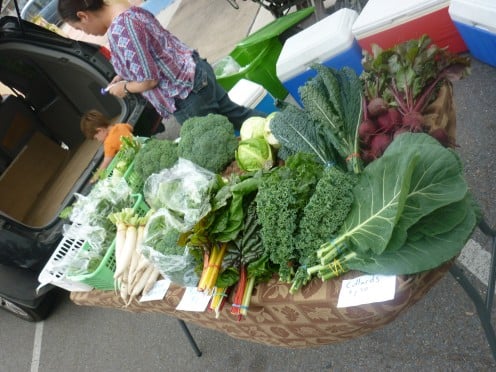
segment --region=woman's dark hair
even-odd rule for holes
[[[105,6],[105,0],[58,0],[58,12],[61,18],[65,21],[70,21],[75,22],[79,21],[79,17],[77,16],[77,12],[82,11],[95,11],[99,10]]]

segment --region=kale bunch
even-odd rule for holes
[[[323,166],[317,163],[313,155],[303,153],[299,153],[288,158],[285,166],[276,168],[271,172],[265,175],[259,187],[256,198],[258,219],[261,225],[261,234],[264,247],[270,255],[270,260],[275,264],[279,265],[279,275],[281,281],[290,282],[294,274],[294,266],[298,261],[297,234],[304,209],[315,190],[315,186],[323,171]]]

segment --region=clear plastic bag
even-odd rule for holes
[[[241,68],[241,67],[235,59],[228,55],[220,60],[213,64],[213,67],[216,77],[223,77],[235,74],[239,72]]]
[[[127,205],[131,202],[131,189],[123,178],[113,178],[111,177],[98,181],[87,196],[76,194],[76,201],[73,205],[72,211],[69,219],[75,224],[84,225],[99,226],[107,224],[107,216],[114,211],[122,206]]]
[[[193,256],[190,255],[188,248],[178,246],[177,242],[180,234],[178,227],[182,224],[166,209],[160,209],[149,218],[144,230],[144,239],[141,247],[141,251],[157,268],[161,273],[175,283],[182,286],[196,286],[198,282],[198,277],[194,270],[196,264]]]
[[[178,230],[184,232],[190,229],[211,210],[210,195],[217,176],[213,173],[201,167],[186,159],[180,158],[176,164],[171,168],[162,170],[160,173],[153,174],[146,180],[143,191],[144,196],[146,201],[150,207],[156,210],[166,208],[173,217]]]

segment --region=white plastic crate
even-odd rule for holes
[[[51,284],[69,291],[90,291],[94,288],[89,285],[71,280],[66,277],[66,273],[64,269],[63,261],[68,260],[72,260],[81,249],[86,240],[75,237],[73,233],[68,235],[63,237],[59,244],[41,272],[38,278],[40,284],[39,288],[47,284]]]

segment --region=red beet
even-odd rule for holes
[[[387,134],[381,133],[376,135],[371,139],[370,147],[370,151],[371,155],[373,158],[377,158],[381,156],[392,141],[391,136]]]
[[[370,117],[376,117],[386,112],[388,108],[388,106],[385,100],[379,97],[378,97],[371,99],[367,106],[367,110]]]
[[[367,144],[370,142],[370,138],[377,133],[378,128],[377,127],[374,122],[370,119],[365,119],[360,125],[358,129],[358,133],[359,137],[362,141],[362,142]]]
[[[400,113],[397,109],[393,108],[389,108],[386,112],[377,117],[377,123],[380,129],[385,133],[389,133],[394,131],[402,125],[402,117]]]
[[[407,127],[411,132],[422,132],[423,130],[423,123],[424,119],[422,114],[416,111],[412,111],[407,113],[403,116],[403,126]]]
[[[429,133],[429,134],[440,142],[443,146],[448,147],[454,147],[452,142],[446,130],[442,128],[437,128]]]

